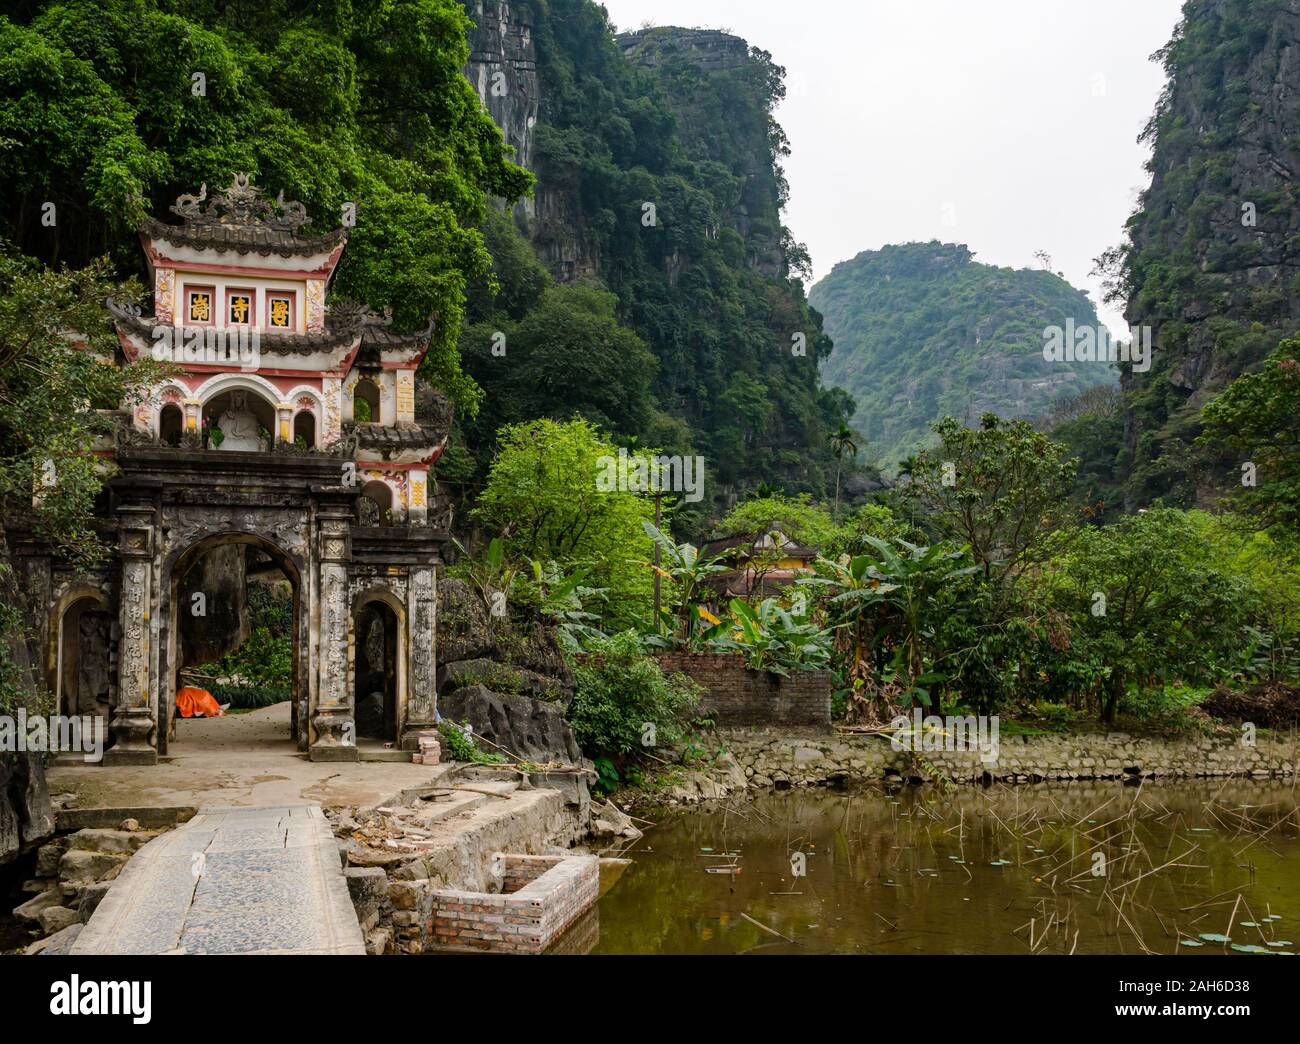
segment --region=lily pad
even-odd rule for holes
[[[1284,947],[1288,947],[1293,945],[1292,941],[1288,940],[1272,940],[1267,941],[1266,945],[1277,948]]]
[[[1188,947],[1202,947],[1205,945],[1201,940],[1187,939],[1180,940],[1180,945]]]
[[[1231,949],[1238,952],[1249,953],[1268,953],[1272,952],[1263,947],[1252,944],[1232,944]]]
[[[1227,943],[1231,942],[1230,937],[1220,933],[1201,933],[1199,938],[1207,942]]]

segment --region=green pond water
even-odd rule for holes
[[[915,789],[793,790],[726,805],[649,815],[658,824],[623,854],[633,860],[575,936],[583,941],[578,951],[601,953],[1126,953],[1201,954],[1231,952],[1231,943],[1282,954],[1300,948],[1300,818],[1295,789],[1266,783],[1209,781],[1131,786],[1109,783],[959,789],[941,798]],[[1229,935],[1232,943],[1201,940],[1203,934]]]

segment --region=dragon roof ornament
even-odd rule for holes
[[[230,187],[214,191],[209,201],[205,182],[197,195],[181,194],[170,208],[186,225],[209,228],[222,226],[257,227],[294,234],[310,220],[304,204],[297,201],[285,201],[283,189],[273,201],[262,190],[251,183],[249,173],[234,173]]]

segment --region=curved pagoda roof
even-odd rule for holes
[[[307,235],[300,230],[310,221],[305,205],[297,201],[285,201],[283,191],[273,200],[251,183],[248,173],[236,173],[229,187],[214,191],[209,199],[205,182],[197,195],[181,194],[169,210],[181,219],[181,224],[170,224],[147,216],[138,229],[143,237],[195,249],[290,257],[328,253],[347,239],[347,229],[339,228],[324,235]]]

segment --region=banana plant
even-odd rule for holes
[[[607,600],[608,589],[586,586],[583,582],[591,572],[590,567],[583,566],[566,576],[561,566],[553,560],[543,563],[538,560],[531,560],[534,581],[541,599],[542,612],[555,621],[560,641],[567,651],[576,652],[582,651],[592,642],[606,637],[600,628],[603,618],[599,613],[590,611],[589,603]]]
[[[977,572],[965,549],[956,549],[945,542],[923,547],[898,538],[892,541],[867,536],[868,552],[834,561],[823,558],[817,559],[818,580],[833,592],[827,601],[834,627],[846,637],[841,641],[849,663],[846,678],[856,701],[861,705],[867,693],[885,689],[898,693],[906,703],[933,704],[929,687],[948,678],[938,667],[943,655],[937,639],[940,627],[948,616],[959,611],[952,596],[957,579]],[[870,717],[869,708],[859,706],[859,711]]]
[[[826,668],[830,660],[830,631],[810,621],[800,622],[774,597],[768,597],[755,607],[740,599],[732,599],[729,605],[730,619],[726,621],[715,620],[715,625],[701,637],[711,650],[744,653],[748,666],[786,675],[792,670]]]
[[[731,554],[730,549],[706,558],[701,558],[695,545],[688,543],[678,544],[650,522],[642,521],[643,527],[662,552],[663,566],[651,564],[651,568],[663,578],[670,580],[676,588],[679,601],[677,635],[679,641],[690,649],[696,644],[698,626],[710,617],[704,598],[707,578],[727,570],[728,566],[722,563]]]

